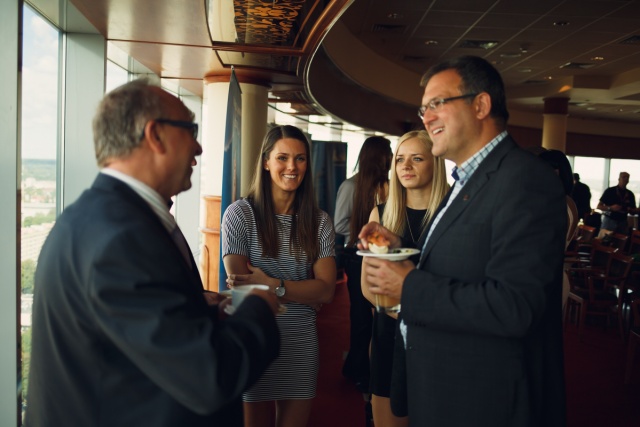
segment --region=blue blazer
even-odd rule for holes
[[[420,265],[405,278],[402,295],[402,317],[407,326],[407,347],[397,338],[392,395],[393,410],[399,414],[408,413],[411,426],[466,427],[543,427],[563,426],[565,422],[565,396],[561,310],[562,270],[567,216],[562,183],[549,166],[532,154],[519,148],[508,136],[496,146],[480,165],[436,225],[422,254]]]
[[[217,307],[209,307],[203,297],[203,289],[197,269],[189,266],[169,234],[149,205],[124,183],[101,173],[90,188],[58,218],[41,251],[35,278],[31,363],[25,425],[29,427],[51,426],[192,427],[242,425],[240,394],[255,381],[278,354],[279,334],[274,317],[266,303],[258,297],[248,298],[235,314],[223,321],[218,320]]]

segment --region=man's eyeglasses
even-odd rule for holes
[[[160,118],[153,120],[158,123],[167,124],[171,126],[178,127],[190,130],[192,134],[194,140],[197,140],[198,132],[198,124],[193,122],[167,119]],[[142,140],[144,137],[144,128],[141,137]]]
[[[458,96],[446,98],[436,98],[431,100],[427,104],[420,107],[418,111],[418,115],[422,120],[426,112],[427,108],[433,112],[439,111],[445,103],[455,100],[476,97],[479,93],[469,93],[471,94],[466,94]]]

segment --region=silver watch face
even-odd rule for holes
[[[281,286],[280,286],[276,288],[275,291],[276,296],[281,297],[283,297],[285,294],[285,288]]]

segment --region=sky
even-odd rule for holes
[[[30,8],[25,6],[23,17],[23,56],[22,79],[22,157],[26,159],[55,159],[57,134],[58,62],[59,40],[58,32],[47,22],[35,14]]]

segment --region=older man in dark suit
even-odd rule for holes
[[[433,66],[423,77],[424,92],[420,114],[433,142],[433,154],[453,161],[455,184],[430,226],[417,268],[410,261],[394,262],[366,257],[364,271],[373,293],[401,296],[401,323],[394,366],[396,378],[406,389],[397,385],[391,394],[395,412],[408,411],[410,426],[552,427],[565,425],[565,406],[561,317],[562,268],[566,223],[566,206],[562,184],[552,170],[533,155],[519,148],[505,130],[508,117],[502,80],[497,70],[485,60],[477,57],[462,57]],[[367,247],[366,236],[373,231],[382,231],[394,247],[402,246],[401,240],[377,224],[367,224],[360,233],[361,247]],[[406,402],[397,397],[406,391]]]
[[[254,291],[230,317],[223,320],[218,305],[208,304],[193,257],[167,206],[172,196],[190,188],[192,168],[202,150],[196,139],[197,129],[192,113],[176,97],[142,80],[126,84],[106,95],[100,105],[93,124],[96,155],[101,172],[91,187],[60,215],[43,247],[36,270],[30,382],[25,425],[29,427],[53,426],[187,427],[242,426],[240,395],[278,355],[279,335],[274,316],[277,309],[277,297],[263,291]]]

